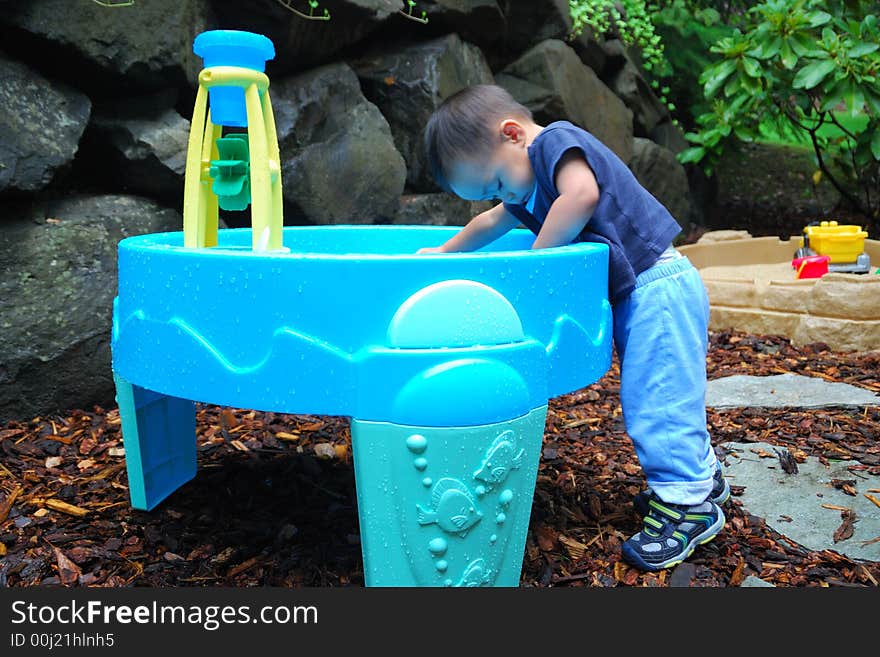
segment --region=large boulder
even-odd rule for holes
[[[114,396],[109,345],[113,301],[117,287],[117,244],[124,236],[181,229],[181,215],[145,199],[128,196],[87,196],[68,198],[24,210],[17,217],[5,220],[0,239],[0,316],[0,423],[15,418],[27,418],[70,408],[83,408],[93,404],[112,404]]]
[[[190,122],[171,108],[152,116],[132,117],[96,113],[92,121],[94,142],[101,145],[97,150],[106,152],[108,161],[106,166],[115,183],[128,191],[165,200],[171,203],[178,204],[182,198]]]
[[[84,89],[97,89],[118,93],[120,86],[130,89],[152,89],[183,84],[195,85],[202,61],[191,51],[194,37],[211,26],[213,22],[207,0],[152,0],[118,8],[102,7],[96,3],[65,0],[31,0],[6,6],[0,16],[0,20],[15,28],[15,48],[28,52],[31,58],[62,72],[65,79]]]
[[[88,122],[92,104],[85,95],[65,85],[51,82],[26,66],[0,55],[0,106],[4,107],[0,115],[0,193],[6,190],[37,191],[48,185],[57,170],[69,164],[76,154],[80,138]]]
[[[227,0],[211,0],[220,28],[252,31],[266,36],[274,42],[276,56],[267,66],[267,73],[273,79],[337,61],[341,52],[367,38],[401,9],[402,3],[398,0],[320,0],[314,16],[322,16],[325,8],[330,14],[330,20],[306,20],[286,8],[277,0],[249,0],[245,2],[231,2]],[[292,8],[307,14],[311,8],[306,0],[289,2]]]
[[[429,193],[425,194],[410,194],[401,196],[398,211],[394,218],[393,223],[403,225],[424,225],[463,226],[472,218],[478,214],[491,208],[493,203],[484,201],[470,202],[447,193]]]
[[[589,27],[571,39],[572,25],[568,0],[531,0],[527,2],[516,2],[489,0],[429,0],[417,3],[414,14],[422,10],[426,11],[429,22],[423,29],[438,34],[456,33],[464,40],[480,47],[493,71],[501,68],[530,47],[547,39],[566,40],[585,63],[598,73],[602,71],[606,57],[600,42]],[[388,31],[393,27],[399,30],[401,24],[398,20]]]
[[[438,189],[431,178],[427,167],[423,143],[423,130],[431,114],[444,99],[467,86],[494,83],[492,74],[480,50],[476,47],[462,41],[455,33],[440,38],[400,49],[387,51],[352,62],[366,96],[379,107],[389,124],[397,147],[404,157],[407,167],[407,183],[414,191],[434,191]]]
[[[496,81],[533,112],[536,122],[545,124],[558,120],[568,120],[591,132],[627,163],[631,160],[633,144],[632,112],[598,77],[592,69],[584,65],[572,48],[559,40],[551,39],[538,44],[496,75]]]
[[[403,190],[406,173],[404,160],[395,147],[388,124],[378,109],[363,96],[354,73],[345,63],[322,67],[301,75],[273,83],[271,91],[282,162],[282,177],[287,219],[296,223],[339,224],[345,223],[366,224],[389,221],[395,214],[399,197]]]
[[[668,108],[662,104],[652,91],[651,86],[636,66],[627,59],[625,63],[610,79],[610,87],[615,93],[630,109],[633,113],[633,127],[635,136],[646,137],[661,123],[670,119]]]
[[[683,165],[677,161],[675,154],[647,139],[635,137],[633,148],[633,157],[629,166],[640,183],[664,205],[683,228],[687,228],[690,223],[696,223],[696,217],[691,199],[687,173]]]

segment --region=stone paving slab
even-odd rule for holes
[[[783,471],[773,445],[765,443],[744,443],[730,442],[720,445],[728,454],[725,458],[725,475],[732,485],[746,487],[740,498],[745,509],[754,515],[764,518],[769,526],[781,534],[811,550],[831,549],[854,559],[880,561],[880,541],[862,547],[862,543],[880,536],[880,508],[863,495],[870,489],[880,489],[880,477],[850,472],[846,466],[852,462],[831,462],[830,469],[813,457],[798,465],[798,474],[788,474]],[[851,538],[834,543],[833,536],[842,523],[841,510],[823,508],[822,504],[850,508],[858,514]],[[831,479],[855,480],[856,497],[849,495],[831,485]],[[773,458],[758,456],[760,450],[772,454]],[[880,498],[880,493],[870,493],[876,498]]]
[[[755,576],[750,575],[745,577],[740,585],[741,587],[770,588],[775,588],[776,586],[771,583],[761,579]]]
[[[751,407],[771,408],[784,407],[807,408],[880,406],[880,396],[865,389],[842,383],[832,383],[820,378],[787,373],[779,375],[767,376],[736,375],[710,380],[707,387],[706,406],[715,409]]]

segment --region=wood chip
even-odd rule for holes
[[[64,586],[70,586],[77,582],[82,573],[80,568],[63,553],[57,546],[54,550],[56,558],[56,564],[60,581]]]
[[[874,496],[864,492],[864,496],[877,506],[880,507],[880,500],[879,500],[875,497]]]
[[[295,434],[284,432],[277,432],[274,436],[278,439],[286,441],[298,441],[300,438],[299,434]]]
[[[60,500],[52,499],[45,500],[45,505],[50,509],[78,517],[82,517],[87,515],[89,511],[80,507],[66,503]]]
[[[587,546],[579,541],[561,534],[558,539],[572,559],[576,560],[580,559],[584,556]]]
[[[261,560],[261,556],[255,556],[231,568],[227,574],[227,577],[234,577],[239,574],[247,570],[257,564]]]
[[[0,505],[0,525],[6,520],[11,509],[16,499],[24,490],[22,487],[18,487],[9,494],[8,494],[5,500]]]
[[[566,424],[562,425],[562,429],[568,429],[580,427],[580,426],[598,424],[604,420],[601,418],[586,418],[572,421]]]
[[[834,543],[851,538],[854,532],[854,523],[857,517],[855,511],[849,509],[841,512],[842,524],[834,533],[833,538]]]

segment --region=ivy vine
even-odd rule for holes
[[[650,83],[661,101],[672,111],[676,108],[665,96],[670,90],[661,83],[671,72],[671,68],[665,56],[662,40],[656,32],[651,16],[658,8],[655,3],[632,0],[569,0],[569,9],[573,26],[569,39],[575,38],[589,26],[597,36],[613,36],[619,38],[625,45],[639,48],[642,56],[642,66],[648,75]]]

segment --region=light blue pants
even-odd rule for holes
[[[710,493],[716,458],[707,432],[705,403],[709,305],[706,291],[698,272],[685,256],[675,260],[655,265],[637,276],[635,289],[614,307],[614,341],[620,363],[620,394],[624,421],[649,485],[664,502],[690,505],[702,503]]]

